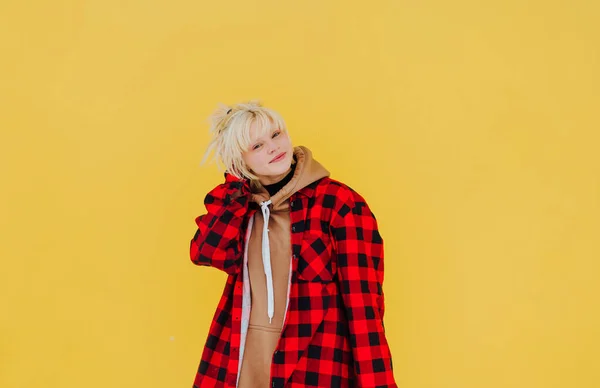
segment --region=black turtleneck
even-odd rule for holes
[[[282,179],[280,181],[273,184],[268,185],[264,185],[264,188],[268,191],[270,196],[274,195],[289,182],[292,178],[296,167],[296,163],[291,164],[291,171]]]

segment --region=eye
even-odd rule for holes
[[[256,144],[251,148],[254,150],[258,149],[261,145],[260,143]]]
[[[274,138],[280,135],[281,133],[281,131],[277,131],[273,133],[272,138]]]

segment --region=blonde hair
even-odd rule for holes
[[[248,168],[243,160],[243,153],[247,151],[251,145],[250,130],[252,124],[256,122],[256,136],[262,136],[270,131],[274,126],[283,132],[288,133],[286,125],[283,119],[276,111],[262,106],[260,102],[256,100],[239,103],[229,106],[222,104],[209,116],[211,138],[201,164],[214,152],[213,159],[217,159],[224,167],[226,171],[239,179],[259,179]]]

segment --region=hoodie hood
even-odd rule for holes
[[[329,171],[322,165],[318,161],[314,159],[310,150],[304,146],[298,146],[293,149],[296,167],[291,180],[273,196],[271,197],[267,191],[258,180],[252,180],[250,183],[252,193],[251,200],[259,205],[264,202],[270,200],[274,211],[279,210],[285,206],[285,201],[293,194],[303,188],[320,179],[330,175]]]

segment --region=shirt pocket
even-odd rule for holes
[[[332,281],[336,270],[335,262],[333,253],[333,249],[329,235],[320,233],[306,232],[303,236],[298,259],[297,273],[300,280],[311,282],[315,282],[328,283]]]

